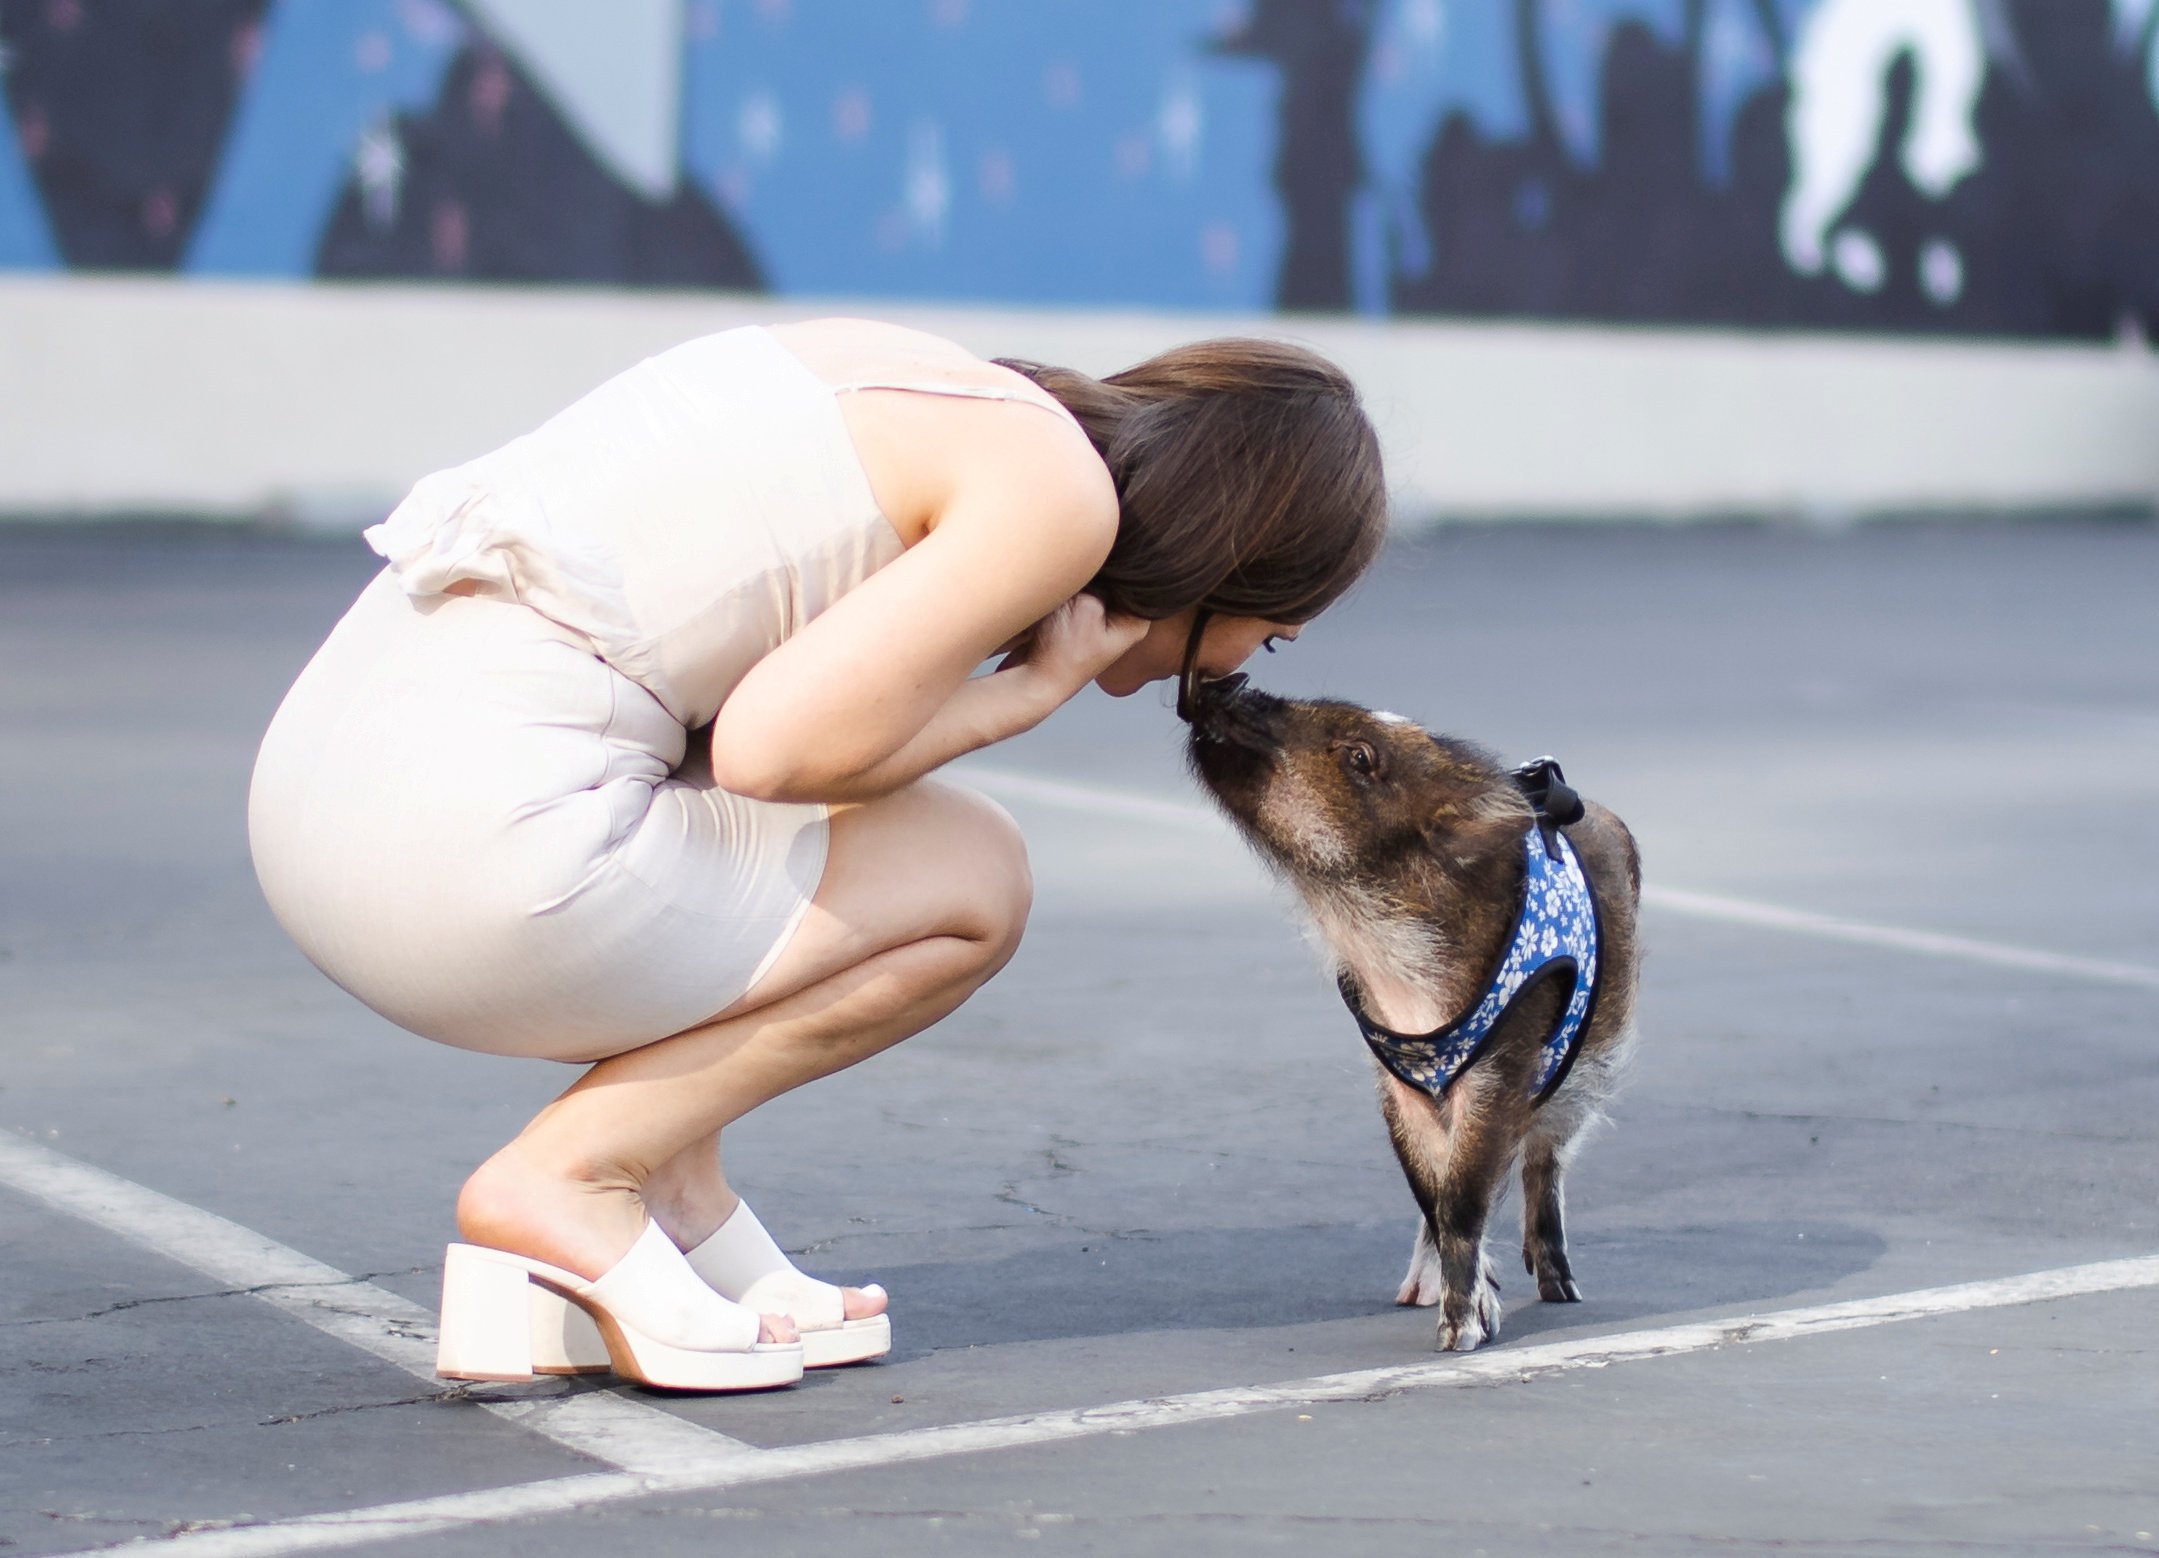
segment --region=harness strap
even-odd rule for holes
[[[1530,1094],[1539,1105],[1553,1093],[1571,1068],[1594,1008],[1599,937],[1593,891],[1570,842],[1557,830],[1585,815],[1579,796],[1566,782],[1557,762],[1546,757],[1513,772],[1536,812],[1536,823],[1524,833],[1525,883],[1515,926],[1479,999],[1457,1020],[1423,1035],[1400,1034],[1373,1021],[1346,970],[1338,979],[1339,991],[1376,1058],[1398,1079],[1436,1099],[1480,1056],[1495,1031],[1529,990],[1555,977],[1570,979],[1570,998],[1544,1041]]]

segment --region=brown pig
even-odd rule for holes
[[[1202,783],[1271,868],[1296,891],[1347,995],[1370,1021],[1397,1035],[1425,1035],[1454,1023],[1485,997],[1513,940],[1532,864],[1524,855],[1540,819],[1523,785],[1481,748],[1345,702],[1285,700],[1252,689],[1241,675],[1199,685],[1191,700],[1190,762]],[[1496,1274],[1484,1247],[1486,1223],[1514,1163],[1522,1165],[1524,1262],[1545,1302],[1579,1301],[1563,1229],[1563,1174],[1614,1088],[1634,1036],[1640,866],[1632,835],[1612,812],[1589,802],[1566,810],[1552,831],[1570,844],[1594,903],[1596,981],[1577,1049],[1543,1098],[1536,1097],[1547,1044],[1574,993],[1574,976],[1527,981],[1466,1066],[1440,1089],[1412,1085],[1376,1062],[1382,1113],[1421,1214],[1409,1269],[1395,1302],[1439,1307],[1438,1345],[1467,1351],[1496,1336],[1502,1314]]]

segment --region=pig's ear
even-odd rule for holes
[[[1421,827],[1429,847],[1457,855],[1480,846],[1491,834],[1516,835],[1534,819],[1534,813],[1518,790],[1486,787],[1441,800],[1425,817]]]

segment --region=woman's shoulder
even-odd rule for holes
[[[985,440],[979,422],[985,403],[924,395],[842,396],[842,411],[870,482],[883,508],[910,543],[935,526],[937,516],[964,493],[984,497],[1037,522],[1054,510],[1113,540],[1118,510],[1114,484],[1091,442],[1070,415],[1032,380],[931,332],[875,320],[827,317],[765,328],[828,384],[985,387],[1010,390],[1039,409],[1009,410],[997,437]]]
[[[835,384],[906,375],[911,370],[935,369],[941,377],[975,364],[993,375],[1010,373],[975,355],[957,342],[925,330],[881,320],[836,316],[766,325],[766,331],[828,381]]]

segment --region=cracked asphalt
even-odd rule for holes
[[[781,1446],[1427,1360],[1433,1317],[1391,1306],[1413,1226],[1354,1031],[1273,889],[1225,832],[1013,796],[1039,879],[1030,937],[1009,970],[950,1020],[883,1058],[774,1104],[730,1135],[730,1164],[774,1231],[810,1269],[892,1290],[897,1352],[762,1398],[639,1399],[758,1446]],[[1398,543],[1360,593],[1255,674],[1272,688],[1354,696],[1523,757],[1547,751],[1637,830],[1652,884],[2119,963],[2159,964],[2159,530],[2148,524],[1980,522],[1822,531],[1770,527],[1457,529]],[[2159,1293],[2147,1288],[1502,1382],[644,1500],[410,1539],[429,1553],[834,1552],[1398,1553],[2159,1551]],[[287,684],[375,565],[358,542],[190,526],[9,527],[0,545],[0,1128],[224,1217],[432,1309],[457,1183],[574,1073],[440,1048],[396,1030],[333,987],[284,941],[259,900],[245,851],[242,799],[256,739]],[[1500,1348],[1878,1295],[2159,1251],[2159,1042],[2149,990],[1651,911],[1637,1074],[1569,1182],[1581,1306],[1539,1305],[1510,1276]],[[43,1553],[590,1472],[595,1464],[159,1255],[0,1187],[0,1554]],[[1190,803],[1171,715],[1147,692],[1122,704],[1091,695],[977,765]]]

